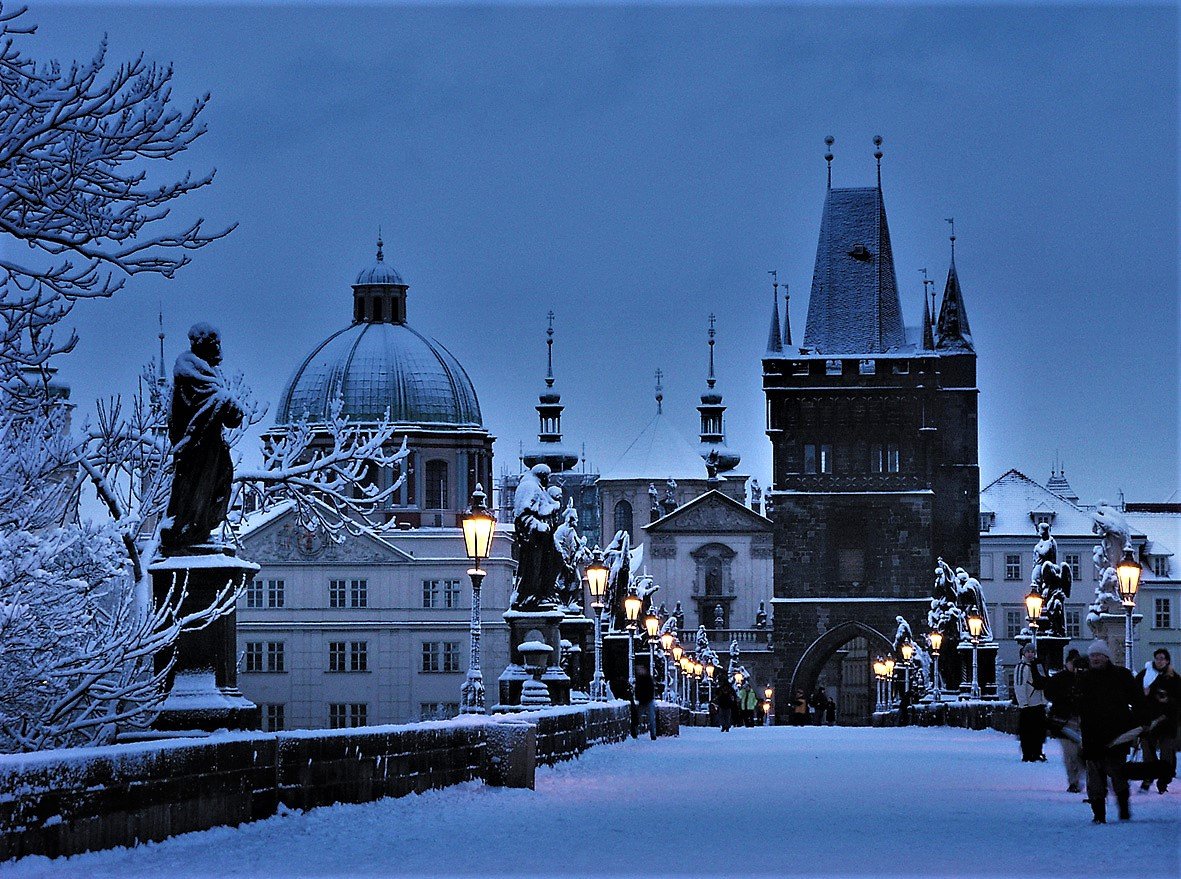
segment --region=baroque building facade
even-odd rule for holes
[[[273,436],[302,421],[313,429],[337,417],[362,425],[387,419],[395,425],[391,453],[405,441],[410,455],[396,468],[372,468],[367,481],[383,488],[398,486],[374,527],[364,527],[338,544],[301,526],[292,510],[280,508],[246,519],[239,535],[244,555],[262,566],[252,590],[238,606],[238,646],[242,692],[262,707],[265,728],[359,726],[455,715],[469,659],[469,626],[472,596],[459,520],[476,485],[491,486],[493,438],[484,427],[475,388],[461,364],[442,344],[419,333],[407,323],[407,284],[385,258],[379,237],[375,263],[360,272],[352,286],[352,323],[329,336],[298,364],[281,397]],[[483,666],[492,678],[507,662],[507,631],[501,617],[508,604],[515,569],[508,532],[496,535],[483,586]]]
[[[774,639],[778,693],[810,692],[821,682],[851,690],[840,696],[845,704],[870,705],[868,665],[872,653],[890,650],[899,614],[916,627],[925,619],[937,556],[973,571],[979,563],[976,358],[953,252],[937,319],[924,296],[923,326],[908,334],[903,322],[881,180],[879,148],[877,186],[841,189],[832,187],[830,165],[803,346],[790,345],[790,328],[780,333],[776,300],[763,373],[768,432],[773,448],[772,520],[774,524]],[[856,655],[857,668],[825,672],[826,665]]]

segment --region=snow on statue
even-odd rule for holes
[[[559,552],[562,564],[558,579],[558,599],[563,609],[574,614],[580,611],[582,599],[582,567],[592,559],[586,540],[577,533],[578,515],[571,498],[563,515],[563,522],[554,533],[554,541]]]
[[[1105,630],[1101,622],[1101,614],[1122,614],[1123,610],[1118,587],[1118,577],[1115,567],[1123,555],[1124,548],[1130,544],[1130,527],[1122,512],[1102,499],[1092,514],[1092,531],[1101,537],[1101,542],[1094,547],[1093,558],[1099,581],[1095,589],[1095,601],[1088,607],[1087,624],[1096,637],[1105,638]]]
[[[514,495],[514,520],[518,559],[516,586],[510,603],[513,610],[536,610],[556,607],[556,583],[563,564],[555,540],[561,503],[551,494],[549,484],[550,468],[544,464],[537,464],[523,475]]]

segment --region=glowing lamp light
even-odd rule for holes
[[[764,691],[765,698],[769,704],[770,701],[773,695],[773,689],[771,686],[767,686]]]
[[[684,647],[679,643],[674,643],[671,649],[674,662],[681,664],[683,659]]]
[[[744,674],[740,671],[736,671],[734,675],[734,682],[737,686],[741,687],[744,679]]]
[[[711,662],[706,662],[705,669],[707,677],[711,679],[713,678],[715,670],[715,665]]]
[[[876,677],[880,679],[886,677],[886,670],[885,661],[878,659],[873,662],[873,670]]]
[[[977,640],[982,636],[984,621],[978,609],[973,607],[967,619],[970,635],[973,640]]]
[[[914,645],[908,641],[901,644],[900,651],[905,662],[909,663],[914,653]]]
[[[887,657],[884,661],[884,672],[886,677],[892,677],[895,669],[895,662],[892,657]]]
[[[1123,559],[1117,564],[1116,571],[1119,582],[1119,591],[1122,602],[1127,606],[1134,606],[1138,590],[1141,573],[1141,567],[1135,558],[1131,546],[1125,546]]]
[[[675,639],[671,632],[665,632],[660,637],[661,648],[667,652],[672,648],[673,642]]]
[[[1030,592],[1024,599],[1028,620],[1035,625],[1041,616],[1044,602],[1043,596],[1035,590]]]
[[[633,624],[638,620],[639,615],[643,602],[639,596],[633,593],[627,595],[623,600],[625,615],[628,623]]]
[[[592,561],[586,568],[586,575],[592,600],[596,603],[600,603],[605,594],[609,571],[608,567],[604,563],[602,550],[596,546],[592,557]]]
[[[764,701],[763,706],[762,704],[763,711],[765,715],[769,715],[771,712],[771,701]]]
[[[693,664],[691,658],[687,655],[683,655],[679,661],[681,669],[684,674],[690,674]]]
[[[693,666],[693,670],[694,676],[699,679],[702,677],[704,670],[704,665],[700,662],[695,662]]]
[[[650,639],[655,639],[659,631],[660,621],[658,617],[654,614],[650,613],[645,618],[644,623],[647,634]]]
[[[929,633],[928,638],[932,651],[937,652],[941,649],[943,638],[943,634],[937,630]]]
[[[462,516],[461,522],[466,552],[474,564],[474,568],[478,570],[481,560],[488,558],[496,522],[495,517],[486,504],[487,497],[479,483],[471,495],[469,510]]]

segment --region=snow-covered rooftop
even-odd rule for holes
[[[678,479],[703,479],[707,476],[705,464],[697,447],[678,432],[667,415],[658,412],[649,422],[616,462],[599,476],[601,480],[621,480],[638,479],[661,480],[669,478]]]
[[[1016,469],[1011,469],[981,491],[981,510],[995,513],[996,519],[991,531],[996,534],[1019,535],[1036,535],[1036,528],[1030,514],[1035,510],[1054,513],[1051,529],[1055,536],[1083,536],[1092,534],[1092,517],[1089,511],[1052,492]]]

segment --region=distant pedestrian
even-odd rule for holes
[[[1155,781],[1160,794],[1165,794],[1176,773],[1179,715],[1181,711],[1181,677],[1172,666],[1169,651],[1159,647],[1153,654],[1153,658],[1137,675],[1137,681],[1143,689],[1147,703],[1145,720],[1149,722],[1158,721],[1155,728],[1141,739],[1145,761],[1158,761],[1160,769]],[[1145,779],[1140,787],[1146,791],[1150,788],[1152,779]]]
[[[797,689],[791,703],[790,725],[795,726],[803,726],[807,725],[808,715],[808,703],[803,689]]]
[[[1046,732],[1046,698],[1042,688],[1045,679],[1038,669],[1036,649],[1031,642],[1022,648],[1021,659],[1014,672],[1014,697],[1019,707],[1018,732],[1023,762],[1037,762],[1046,760],[1043,749]]]
[[[753,727],[755,724],[755,715],[758,702],[758,698],[751,683],[747,680],[743,684],[739,692],[739,696],[741,716],[741,724],[747,727]]]
[[[1106,823],[1106,800],[1109,778],[1117,800],[1120,820],[1130,820],[1129,789],[1126,764],[1130,743],[1112,744],[1119,738],[1133,729],[1144,710],[1144,692],[1129,670],[1111,663],[1109,646],[1102,640],[1094,640],[1088,648],[1088,668],[1079,675],[1078,698],[1082,746],[1081,754],[1086,764],[1086,786],[1088,800],[1092,808],[1094,823]]]
[[[636,676],[635,695],[638,706],[637,715],[643,715],[647,720],[651,740],[657,739],[656,719],[655,688],[653,679],[646,666],[638,665],[636,669]]]
[[[1080,732],[1078,710],[1078,681],[1083,662],[1079,650],[1071,649],[1065,658],[1064,669],[1047,679],[1044,689],[1045,694],[1052,701],[1048,711],[1048,729],[1059,741],[1068,781],[1067,791],[1071,793],[1081,792],[1085,769],[1080,753]]]
[[[719,724],[722,732],[730,731],[735,715],[741,711],[738,693],[734,689],[727,677],[721,675],[714,691],[714,698],[717,704]]]
[[[813,712],[813,721],[815,725],[822,725],[829,708],[830,700],[824,686],[819,684],[816,690],[809,701]]]

